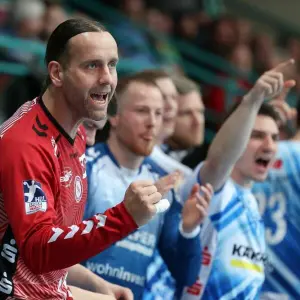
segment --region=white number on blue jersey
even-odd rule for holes
[[[262,216],[267,210],[269,210],[271,218],[275,225],[275,230],[269,227],[266,227],[265,234],[266,240],[269,245],[276,245],[280,243],[284,238],[287,232],[287,224],[285,219],[286,209],[286,203],[284,195],[281,193],[276,193],[271,196],[268,202],[264,194],[259,193],[255,195],[258,201],[259,209]]]

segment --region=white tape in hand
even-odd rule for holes
[[[170,206],[170,202],[166,199],[161,199],[160,201],[155,204],[155,206],[157,213],[162,213],[166,211]]]

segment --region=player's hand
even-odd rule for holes
[[[109,283],[109,289],[110,289],[113,296],[118,300],[133,300],[134,298],[132,291],[129,289],[119,285]]]
[[[176,171],[174,172],[169,174],[165,176],[160,178],[159,180],[155,182],[155,186],[156,186],[158,192],[163,196],[167,193],[178,184],[181,179],[181,175],[182,176],[180,171]]]
[[[187,233],[192,232],[198,226],[202,223],[204,219],[207,215],[209,204],[214,192],[213,188],[210,184],[206,184],[203,186],[199,186],[199,184],[195,184],[192,189],[189,199],[185,202],[182,213],[182,223],[183,231]]]
[[[156,187],[153,182],[154,181],[148,180],[142,180],[131,183],[127,190],[125,194],[124,200],[124,204],[128,212],[132,216],[136,223],[139,227],[149,222],[152,217],[157,213],[156,209],[155,204],[159,202],[162,198],[162,194],[158,192]]]
[[[286,84],[289,84],[289,81],[286,81],[286,74],[290,73],[290,72],[293,67],[295,63],[294,59],[291,59],[279,64],[274,68],[269,71],[265,72],[256,82],[253,88],[249,92],[246,96],[251,101],[262,101],[266,99],[271,99],[279,95],[282,91]]]
[[[286,101],[287,96],[291,88],[295,86],[296,83],[295,80],[289,80],[285,82],[285,85],[281,93],[270,101],[269,104],[271,104],[278,113],[280,117],[281,121],[281,125],[285,125],[290,120],[293,124],[295,121],[297,116],[297,112],[295,108],[290,107],[288,103]]]

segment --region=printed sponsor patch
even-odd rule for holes
[[[73,175],[71,168],[67,167],[65,167],[62,173],[60,178],[60,182],[62,186],[69,187],[71,184],[72,183]]]
[[[76,202],[80,202],[81,198],[82,198],[83,190],[83,186],[80,176],[76,176],[75,178],[74,185],[74,190],[75,198]]]
[[[40,183],[34,180],[27,180],[23,182],[24,199],[25,205],[25,210],[26,214],[31,214],[35,213],[39,211],[44,212],[47,210],[47,201],[46,196],[42,188]]]

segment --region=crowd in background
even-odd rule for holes
[[[120,12],[128,18],[98,18],[108,27],[117,41],[121,58],[132,60],[139,70],[158,67],[162,67],[172,72],[187,73],[183,60],[194,65],[201,65],[222,80],[227,79],[233,79],[239,87],[245,91],[251,87],[256,74],[260,74],[273,66],[289,57],[293,57],[296,61],[300,61],[300,41],[291,36],[287,37],[275,36],[261,30],[250,21],[225,13],[213,18],[208,15],[201,0],[186,1],[125,0],[119,1],[99,1]],[[72,1],[52,0],[16,0],[0,2],[0,19],[1,33],[10,36],[45,43],[53,30],[58,24],[71,17],[78,16],[92,17],[72,6]],[[44,67],[37,63],[35,56],[21,49],[9,50],[0,47],[0,57],[2,61],[18,62],[26,65],[30,70],[30,74],[18,77],[0,73],[1,113],[2,121],[11,116],[21,104],[39,94],[44,78]],[[227,91],[219,85],[190,76],[201,85],[202,93],[205,106],[217,114],[224,113],[228,107]],[[178,47],[173,41],[174,37],[187,42],[198,49],[218,56],[229,62],[235,69],[237,76],[227,70],[215,68],[208,62],[201,63]],[[292,94],[297,101],[300,91],[299,79]],[[238,96],[231,95],[231,101],[238,100]],[[208,127],[216,129],[215,124],[211,125],[208,118]],[[294,78],[300,77],[299,67],[298,74]]]

